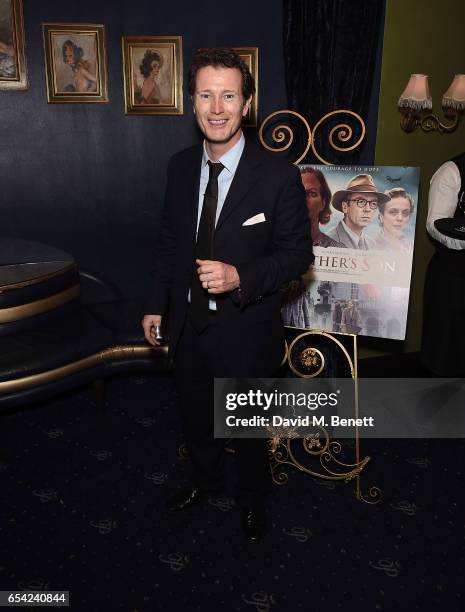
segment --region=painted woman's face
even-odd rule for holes
[[[320,184],[316,176],[312,173],[302,173],[301,178],[305,191],[308,214],[311,220],[318,220],[319,215],[324,208],[324,203],[321,195]]]
[[[153,60],[150,65],[151,67],[151,76],[154,77],[158,76],[158,75],[160,71],[160,62],[156,60]]]
[[[384,231],[397,237],[401,237],[404,229],[409,221],[411,213],[411,208],[409,200],[403,197],[397,197],[386,203],[384,208],[384,212],[381,216],[382,223],[384,228]]]
[[[74,51],[72,47],[68,46],[67,45],[64,49],[64,63],[68,65],[73,65],[74,63]]]

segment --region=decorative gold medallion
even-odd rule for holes
[[[288,328],[290,333],[304,331],[292,339],[288,338],[289,344],[287,362],[289,367],[294,374],[303,378],[313,378],[318,376],[327,377],[338,377],[343,378],[356,376],[354,363],[345,346],[335,337],[339,334],[330,334],[326,332],[310,330],[306,331],[295,328]]]
[[[325,359],[324,355],[320,350],[313,346],[308,346],[305,341],[297,343],[293,342],[289,351],[289,355],[288,359],[291,370],[300,377],[307,378],[312,378],[318,376],[323,370],[325,366]]]
[[[301,353],[300,358],[302,365],[306,368],[307,372],[307,376],[313,377],[316,376],[323,370],[325,362],[324,356],[317,348],[309,347],[304,349]]]

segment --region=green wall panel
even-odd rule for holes
[[[429,180],[436,169],[443,161],[465,150],[465,119],[454,134],[424,133],[419,128],[411,134],[404,133],[399,126],[400,113],[397,109],[398,99],[412,73],[428,74],[433,101],[433,110],[442,118],[441,100],[455,73],[465,73],[465,0],[387,0],[379,107],[376,153],[376,163],[380,165],[398,165],[421,166],[421,180],[410,308],[405,351],[414,351],[420,349],[422,314],[422,296],[426,267],[434,250],[427,236],[425,228]]]

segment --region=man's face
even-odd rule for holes
[[[345,221],[348,227],[357,234],[360,234],[365,227],[370,224],[377,209],[378,200],[376,195],[372,195],[365,193],[354,193],[348,195],[348,199],[342,202],[342,212],[345,213]],[[356,201],[365,200],[366,202],[363,207],[358,206]]]
[[[225,152],[239,140],[242,117],[247,114],[251,99],[245,101],[242,94],[242,75],[239,69],[233,68],[207,66],[198,70],[196,78],[196,90],[193,97],[194,110],[198,124],[208,143],[226,145]]]

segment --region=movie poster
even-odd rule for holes
[[[308,214],[311,224],[315,258],[314,264],[300,281],[291,282],[284,290],[283,320],[288,326],[403,340],[405,335],[408,309],[418,197],[419,168],[382,166],[328,166],[300,165],[301,177],[305,189]]]

